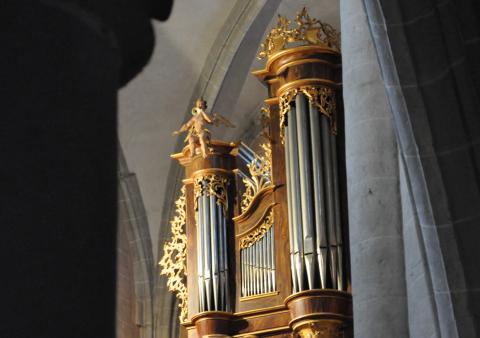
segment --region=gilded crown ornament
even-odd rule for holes
[[[173,135],[178,135],[186,131],[187,135],[184,142],[188,144],[190,152],[190,157],[195,156],[197,147],[199,148],[203,158],[207,158],[209,151],[209,146],[211,139],[211,133],[209,129],[207,129],[207,125],[218,125],[222,124],[233,129],[235,126],[220,114],[215,114],[211,115],[206,112],[207,106],[207,102],[201,98],[196,101],[195,106],[191,109],[192,116],[189,121],[182,125],[178,131],[173,132]]]
[[[303,43],[306,45],[318,45],[335,50],[340,52],[340,34],[330,24],[324,23],[317,19],[311,18],[304,7],[297,15],[295,21],[297,28],[290,28],[291,21],[284,16],[278,15],[277,26],[271,30],[267,36],[265,41],[261,46],[261,50],[256,57],[260,59],[271,56],[282,50],[286,49],[287,45],[293,43]]]

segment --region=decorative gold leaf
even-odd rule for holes
[[[272,186],[271,167],[271,147],[270,143],[265,143],[261,145],[265,155],[261,156],[255,155],[255,158],[246,166],[249,170],[250,177],[242,180],[246,189],[242,196],[241,209],[242,213],[246,211],[259,191],[267,187]]]
[[[331,25],[324,23],[317,19],[311,18],[304,7],[301,12],[297,13],[295,21],[297,28],[290,28],[291,21],[284,16],[278,16],[277,22],[277,26],[270,31],[265,40],[261,45],[261,50],[256,57],[260,59],[273,55],[286,48],[288,43],[295,43],[302,42],[308,45],[318,45],[333,49],[340,52],[340,35]]]
[[[179,318],[181,322],[186,322],[188,313],[188,295],[186,286],[187,268],[186,262],[187,238],[185,233],[186,215],[186,196],[185,185],[181,189],[181,194],[175,203],[176,207],[176,214],[170,223],[172,236],[170,241],[164,244],[164,255],[159,264],[162,268],[160,274],[167,276],[167,286],[170,291],[175,292],[179,302],[179,307],[181,310]]]

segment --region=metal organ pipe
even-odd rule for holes
[[[242,279],[241,283],[242,287],[241,297],[246,297],[259,295],[276,291],[275,282],[275,266],[274,262],[275,256],[274,243],[273,239],[274,233],[274,224],[271,224],[270,228],[263,234],[263,236],[248,246],[240,249]]]
[[[224,292],[224,303],[222,307],[225,311],[231,311],[230,298],[229,271],[228,266],[228,262],[227,239],[227,225],[226,212],[223,212],[223,207],[218,205],[217,212],[222,221],[221,224],[222,251],[222,259],[224,272],[223,275],[223,285],[222,289]]]
[[[272,286],[271,292],[272,291],[276,290],[276,281],[275,272],[276,268],[275,257],[275,229],[275,224],[272,224],[269,235],[271,239],[270,242],[270,253],[271,251],[270,257]]]
[[[214,310],[218,310],[220,308],[219,301],[219,265],[218,248],[217,243],[219,242],[217,224],[217,216],[216,209],[215,196],[209,196],[210,218],[210,241],[211,241],[210,245],[212,254],[211,255],[212,284],[213,292],[213,306]]]
[[[285,147],[285,153],[287,193],[288,218],[289,230],[290,257],[291,269],[293,284],[293,292],[298,292],[298,282],[297,271],[295,261],[295,246],[293,232],[294,234],[294,223],[292,201],[292,189],[290,188],[292,185],[292,176],[290,168],[290,148],[289,146],[290,128],[288,121],[284,131]]]
[[[309,110],[311,143],[312,155],[313,190],[315,217],[316,237],[316,243],[317,259],[319,270],[320,284],[321,288],[326,288],[327,274],[328,249],[324,204],[324,190],[322,166],[323,163],[321,147],[321,138],[319,113],[317,109],[314,105],[310,104]]]
[[[288,145],[289,149],[288,153],[289,157],[288,164],[290,167],[290,187],[291,191],[290,195],[291,201],[291,208],[293,223],[294,253],[294,259],[297,279],[298,291],[304,291],[304,267],[303,258],[304,254],[303,247],[303,238],[302,223],[301,210],[300,187],[298,161],[297,125],[295,108],[291,107],[288,118],[289,130],[289,140]]]
[[[314,246],[315,236],[313,214],[313,209],[311,185],[310,144],[308,137],[308,125],[307,127],[308,113],[306,99],[303,94],[296,95],[296,109],[298,156],[300,187],[300,196],[302,220],[304,259],[308,285],[308,289],[314,289],[315,268],[314,263]]]
[[[204,195],[202,197],[202,206],[204,214],[204,230],[203,234],[204,256],[203,255],[204,263],[204,279],[206,294],[206,309],[212,309],[212,295],[211,256],[211,244],[210,240],[211,236],[210,227],[210,220],[211,218],[209,205],[210,203],[208,196]]]
[[[198,279],[199,299],[199,305],[201,311],[205,308],[205,289],[203,267],[203,259],[204,255],[203,240],[204,223],[203,208],[203,196],[199,196],[197,201],[198,209],[196,213],[197,219],[197,248],[198,252],[197,261]]]
[[[337,148],[336,135],[332,133],[331,134],[332,160],[333,168],[334,198],[335,202],[335,224],[337,247],[338,262],[337,275],[337,287],[340,291],[344,289],[343,258],[343,249],[342,230],[341,223],[340,200],[339,190],[338,167]]]
[[[327,216],[328,233],[329,241],[330,269],[331,280],[333,288],[337,288],[337,271],[338,263],[337,242],[335,220],[335,198],[333,182],[333,169],[330,132],[330,120],[324,115],[321,116],[322,136],[322,144],[325,174],[325,189]]]
[[[206,179],[198,183],[201,184],[201,193],[197,200],[196,222],[197,224],[197,251],[199,301],[199,307],[200,311],[226,311],[230,310],[228,275],[227,232],[226,225],[226,219],[222,204],[218,201],[217,196],[209,193],[209,186],[210,182]]]
[[[295,106],[291,106],[287,112],[284,134],[288,214],[293,293],[309,289],[324,288],[345,289],[344,265],[340,203],[339,180],[336,136],[331,127],[331,117],[320,112],[312,101],[312,95],[308,103],[305,95],[300,89],[295,98]]]

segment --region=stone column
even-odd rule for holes
[[[402,220],[399,181],[399,168],[397,148],[391,115],[364,9],[361,0],[342,0],[341,5],[341,19],[346,146],[346,156],[349,214],[351,263],[354,322],[354,333],[356,338],[391,337],[408,337],[408,327],[402,231]]]

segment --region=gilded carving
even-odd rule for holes
[[[295,336],[299,338],[340,338],[344,337],[342,327],[336,323],[327,323],[320,321],[312,321],[301,326]]]
[[[260,240],[267,232],[271,227],[273,224],[273,209],[272,209],[263,220],[261,224],[256,229],[240,239],[240,248],[243,249],[251,246],[256,242]]]
[[[203,175],[194,179],[194,190],[195,210],[198,210],[198,198],[202,195],[211,196],[215,196],[217,205],[222,205],[224,214],[226,214],[228,209],[228,204],[227,187],[229,183],[228,179],[221,175],[212,173]]]
[[[304,7],[301,12],[297,13],[295,21],[297,28],[290,28],[291,21],[284,16],[279,16],[277,22],[277,26],[271,30],[267,36],[265,41],[261,46],[261,50],[257,56],[260,59],[270,56],[280,51],[285,49],[288,44],[293,43],[303,43],[309,45],[318,45],[336,50],[340,53],[340,35],[330,24],[324,23],[317,19],[311,18]]]
[[[170,291],[175,293],[179,300],[180,316],[179,315],[180,322],[186,322],[188,313],[187,302],[188,295],[185,283],[187,275],[186,257],[187,245],[187,239],[184,227],[186,223],[186,200],[185,185],[181,190],[181,194],[175,203],[176,207],[176,214],[170,223],[172,236],[170,241],[164,244],[164,254],[159,264],[162,268],[160,274],[167,276],[167,286]]]
[[[337,133],[336,118],[336,99],[335,92],[331,87],[326,87],[306,86],[308,87],[295,88],[286,92],[281,95],[279,100],[280,114],[280,138],[283,144],[284,140],[284,131],[286,115],[291,108],[290,104],[294,99],[298,93],[303,93],[309,100],[310,104],[316,107],[320,113],[328,117],[330,121],[331,129],[333,133]]]
[[[207,158],[211,139],[211,133],[209,129],[207,129],[207,125],[216,125],[223,124],[228,127],[236,127],[226,119],[226,118],[219,114],[215,114],[211,115],[206,112],[207,105],[206,101],[201,98],[196,101],[195,106],[191,109],[192,116],[189,121],[182,125],[178,131],[173,132],[173,135],[179,135],[180,133],[187,132],[187,135],[184,142],[188,144],[190,152],[190,157],[195,156],[197,147],[199,147],[203,158]]]
[[[264,156],[260,156],[256,155],[252,162],[246,165],[249,171],[250,177],[245,177],[242,179],[246,189],[242,196],[241,209],[242,213],[246,211],[259,191],[267,187],[272,186],[271,170],[271,147],[270,143],[263,143],[261,146],[264,151]]]

